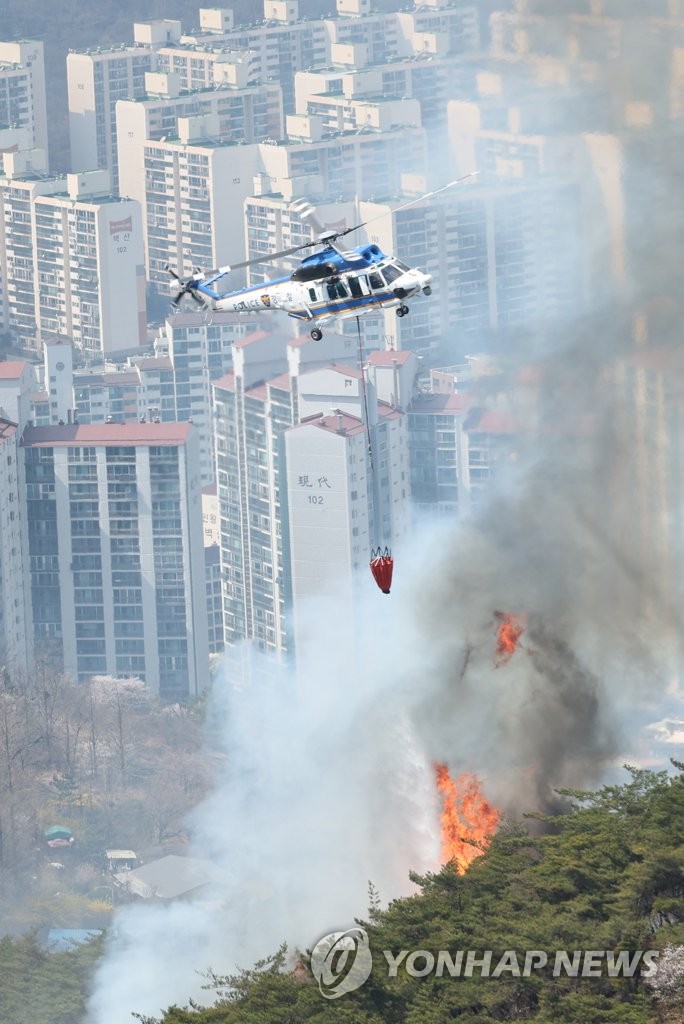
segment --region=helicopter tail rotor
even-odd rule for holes
[[[204,307],[206,304],[204,299],[198,291],[197,286],[204,278],[202,271],[196,267],[193,275],[187,278],[182,278],[174,269],[167,265],[166,269],[169,273],[179,284],[179,289],[171,301],[171,305],[177,310],[186,294],[197,304]]]

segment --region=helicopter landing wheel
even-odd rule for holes
[[[311,337],[314,341],[319,341],[322,339],[323,335],[322,331],[317,328],[313,328],[310,333]]]
[[[399,318],[403,317],[409,313],[409,307],[403,304],[397,308],[396,313]]]

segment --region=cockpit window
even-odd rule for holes
[[[387,284],[391,284],[395,280],[402,275],[402,271],[395,266],[391,265],[387,265],[381,270]]]
[[[397,259],[394,261],[394,265],[398,268],[403,272],[409,271],[411,268],[402,261]]]
[[[375,272],[371,272],[368,276],[370,287],[375,290],[384,288],[384,283],[379,273]]]

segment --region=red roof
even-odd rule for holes
[[[267,382],[268,386],[290,392],[292,382],[290,376],[287,372],[270,379]]]
[[[365,427],[362,421],[356,417],[340,412],[323,416],[316,415],[305,420],[298,426],[315,426],[333,433],[349,436],[365,432]]]
[[[232,345],[236,348],[243,348],[262,340],[272,337],[272,333],[261,330],[257,330],[246,335],[243,338],[233,341]]]
[[[212,382],[214,387],[231,391],[235,390],[236,382],[235,374],[231,372]]]
[[[172,370],[173,366],[170,357],[166,356],[160,357],[145,357],[135,360],[135,364],[141,372],[150,372]]]
[[[0,362],[0,380],[15,380],[19,379],[29,364],[26,360],[9,360]]]
[[[412,353],[408,351],[383,350],[379,350],[371,353],[368,360],[371,365],[382,366],[402,365],[408,361],[411,357]]]
[[[328,369],[339,373],[347,377],[353,377],[357,379],[362,379],[362,372],[357,368],[344,364],[338,364],[333,362],[327,365],[311,371],[309,372],[318,372],[322,369]]]
[[[191,423],[133,423],[98,424],[84,424],[37,427],[26,427],[21,441],[24,446],[38,447],[83,446],[114,446],[119,445],[130,446],[143,445],[176,446],[184,443],[193,427]]]
[[[397,419],[402,416],[402,412],[383,402],[378,402],[377,410],[379,415],[385,419]]]
[[[473,403],[472,395],[460,393],[437,393],[421,395],[414,398],[409,410],[411,414],[420,415],[440,415],[444,414],[459,415],[465,413]]]
[[[117,372],[107,372],[102,375],[102,383],[109,386],[124,386],[129,385],[137,388],[139,381],[138,374],[134,371],[119,371]],[[77,378],[75,382],[76,386],[82,386],[83,382]]]

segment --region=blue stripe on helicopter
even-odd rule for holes
[[[312,307],[308,310],[287,311],[289,316],[305,320],[313,319],[322,316],[367,305],[374,305],[391,300],[399,301],[392,292],[378,294],[343,300],[317,307]]]
[[[288,282],[292,279],[288,276],[270,280],[257,285],[231,292],[221,293],[211,290],[209,286],[221,278],[219,277],[197,284],[197,290],[206,294],[214,300],[219,300],[232,298],[253,293],[264,293],[265,289],[273,285]]]

